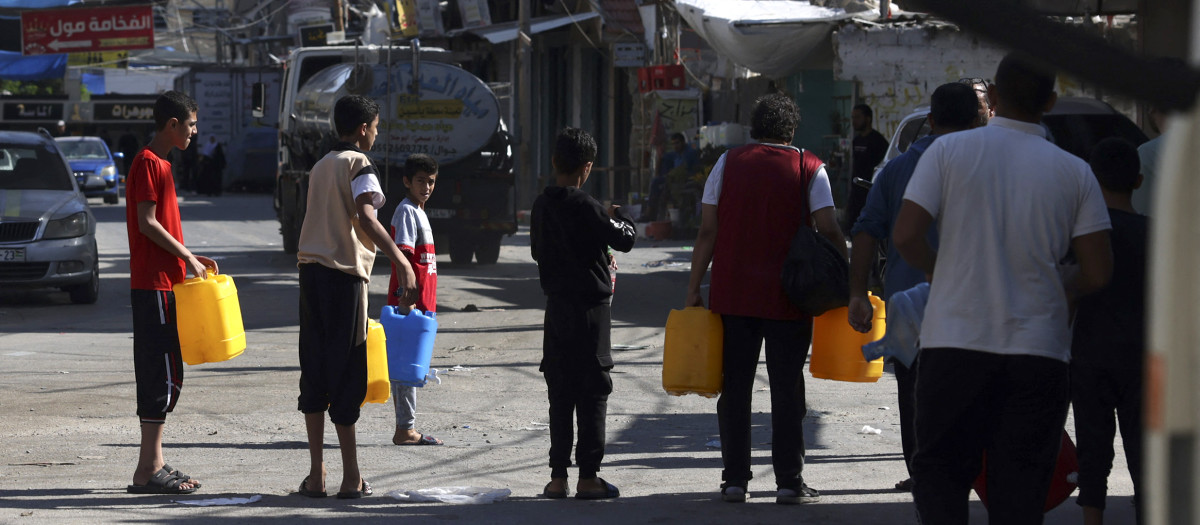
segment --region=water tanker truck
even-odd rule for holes
[[[492,89],[481,79],[452,63],[450,53],[442,49],[374,46],[322,46],[296,49],[287,61],[280,99],[279,154],[275,202],[285,252],[295,254],[306,208],[309,170],[338,141],[333,124],[333,106],[342,95],[357,94],[368,96],[380,105],[379,135],[369,154],[375,164],[388,201],[379,211],[379,220],[386,226],[407,192],[403,183],[403,165],[409,154],[428,153],[439,162],[438,183],[426,206],[439,253],[448,253],[454,264],[469,263],[473,258],[485,265],[498,260],[502,236],[516,232],[511,143],[500,114],[500,105]]]

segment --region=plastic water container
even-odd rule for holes
[[[1048,512],[1065,502],[1074,491],[1077,486],[1075,479],[1077,477],[1079,468],[1076,448],[1068,433],[1064,429],[1060,439],[1060,447],[1043,511]],[[981,465],[981,470],[972,486],[986,509],[988,505],[987,486],[987,458],[985,453]]]
[[[720,315],[702,307],[688,307],[682,310],[671,310],[667,321],[662,376],[662,384],[665,391],[672,395],[697,394],[709,398],[717,396],[722,391],[723,367],[723,327]]]
[[[389,379],[386,338],[382,324],[372,319],[368,319],[367,332],[367,392],[362,404],[371,403],[386,403],[390,397],[391,387]]]
[[[386,335],[387,357],[390,379],[406,386],[424,387],[428,373],[438,326],[435,313],[426,314],[413,308],[407,315],[397,312],[393,306],[384,306],[381,313],[381,321]]]
[[[885,303],[875,295],[869,295],[869,299],[874,308],[874,317],[871,331],[865,334],[856,331],[848,324],[848,307],[843,307],[831,310],[814,319],[812,350],[810,361],[810,373],[816,378],[853,382],[875,382],[881,377],[883,368],[883,358],[867,362],[863,356],[862,346],[880,339],[885,334]]]
[[[245,335],[237,292],[232,278],[227,275],[218,275],[209,270],[205,277],[194,277],[172,286],[176,300],[177,328],[183,361],[190,365],[224,361],[242,354],[246,347]]]

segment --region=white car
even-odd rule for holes
[[[1132,121],[1103,101],[1084,97],[1060,97],[1052,110],[1043,116],[1043,124],[1052,140],[1063,149],[1085,160],[1089,157],[1092,147],[1102,139],[1114,136],[1126,139],[1136,146],[1145,142],[1148,138]],[[884,161],[876,168],[875,175],[887,162],[905,152],[912,143],[930,133],[927,117],[930,110],[929,106],[919,106],[902,120],[891,140]]]

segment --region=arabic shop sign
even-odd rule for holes
[[[98,52],[150,48],[154,47],[154,33],[152,9],[150,5],[134,6],[39,10],[29,10],[21,12],[22,38],[22,53],[27,56],[50,54]]]
[[[6,102],[3,106],[3,120],[8,121],[55,121],[63,119],[64,111],[62,102],[37,102],[26,101],[22,102]]]
[[[95,121],[153,121],[154,101],[145,102],[123,102],[119,103],[99,102],[94,103],[93,115]]]

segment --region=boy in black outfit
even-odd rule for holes
[[[1145,286],[1148,226],[1148,218],[1135,210],[1131,204],[1132,194],[1142,183],[1138,153],[1133,145],[1121,139],[1110,138],[1098,143],[1091,156],[1090,165],[1099,182],[1112,224],[1111,243],[1114,261],[1112,279],[1108,287],[1080,300],[1074,326],[1071,364],[1071,394],[1075,420],[1079,468],[1077,504],[1082,506],[1085,525],[1100,525],[1103,521],[1108,478],[1114,457],[1113,444],[1115,420],[1119,420],[1119,426],[1134,487],[1134,503],[1138,506],[1137,521],[1141,523],[1140,497],[1142,432],[1141,423],[1143,361],[1145,345]]]
[[[612,386],[609,370],[613,367],[610,344],[610,308],[612,288],[608,247],[627,253],[632,249],[636,236],[632,217],[615,205],[607,209],[580,188],[588,179],[597,150],[596,142],[586,131],[567,127],[557,135],[552,161],[556,174],[556,185],[549,187],[536,199],[531,212],[531,254],[538,264],[541,285],[547,298],[544,328],[544,349],[540,369],[544,374],[548,389],[551,442],[550,453],[551,480],[542,493],[547,498],[564,498],[568,495],[567,478],[573,435],[572,414],[578,414],[579,434],[576,455],[580,478],[576,486],[576,499],[606,499],[620,496],[617,487],[596,476],[604,454],[606,405]]]

